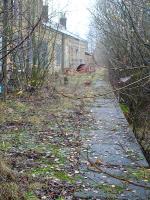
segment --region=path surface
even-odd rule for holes
[[[136,167],[137,165],[147,167],[148,164],[143,154],[139,145],[136,140],[134,135],[130,129],[128,124],[113,94],[97,98],[94,104],[91,108],[92,113],[96,119],[97,128],[96,130],[82,131],[81,132],[83,139],[83,147],[81,151],[80,160],[80,171],[82,175],[83,181],[83,189],[75,193],[75,197],[78,199],[101,199],[99,200],[108,199],[121,199],[126,200],[130,199],[135,200],[146,200],[150,199],[150,191],[145,188],[135,186],[111,177],[103,173],[92,172],[92,169],[96,170],[90,166],[89,162],[87,162],[87,150],[90,159],[101,169],[111,174],[120,176],[126,179],[131,180],[136,183],[144,185],[150,185],[147,181],[147,176],[143,174],[144,169]],[[103,79],[96,82],[95,89],[105,92],[110,91],[111,88],[107,80]],[[101,167],[101,162],[105,163],[108,167]]]

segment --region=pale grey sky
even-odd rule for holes
[[[87,8],[90,8],[92,4],[91,1],[93,0],[49,0],[49,2],[51,2],[53,1],[54,8],[59,10],[61,11],[62,9],[65,13],[66,10],[67,22],[67,29],[72,32],[76,34],[80,35],[80,37],[86,38],[86,37],[88,33],[88,28],[90,21],[90,14]]]

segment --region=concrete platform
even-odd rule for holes
[[[80,160],[80,169],[83,188],[79,191],[75,193],[75,199],[92,199],[101,200],[105,199],[136,200],[146,200],[150,199],[150,188],[148,190],[147,186],[150,187],[150,182],[147,181],[147,176],[143,177],[143,173],[148,166],[148,164],[143,154],[140,146],[137,141],[126,120],[112,92],[109,96],[101,96],[97,98],[94,104],[91,108],[93,115],[96,120],[96,130],[85,131],[81,131],[83,142],[83,146],[81,151]],[[138,184],[142,185],[146,187],[140,187],[111,177],[103,173],[93,171],[92,168],[87,160],[87,150],[89,158],[92,162],[96,162],[98,167],[107,173],[118,176]],[[111,88],[109,84],[106,80],[102,80],[96,82],[95,88],[100,91],[103,86],[103,92],[111,91]],[[98,164],[101,162],[105,165]]]

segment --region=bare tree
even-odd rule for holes
[[[130,113],[129,115],[130,121],[133,125],[133,129],[135,133],[137,128],[143,125],[142,121],[146,120],[146,127],[148,123],[148,119],[147,117],[149,110],[149,99],[150,86],[149,82],[150,66],[150,8],[150,1],[148,0],[97,0],[96,5],[94,9],[90,11],[93,17],[93,23],[96,29],[96,37],[98,38],[96,42],[96,50],[98,57],[103,57],[103,61],[105,66],[109,69],[110,79],[113,87],[118,88],[129,85],[130,86],[123,89],[117,90],[119,101],[129,108]],[[137,81],[137,83],[131,86],[130,84]],[[142,113],[145,109],[145,118]]]
[[[4,84],[4,100],[6,96],[6,90],[10,88],[21,89],[27,89],[28,87],[32,87],[36,88],[41,87],[45,80],[52,65],[54,58],[54,52],[57,35],[57,31],[52,28],[51,19],[56,15],[55,11],[49,15],[49,20],[48,17],[48,9],[46,14],[43,11],[43,4],[41,0],[36,1],[32,0],[23,1],[19,0],[14,1],[12,0],[3,1],[1,8],[1,15],[3,19],[3,29],[0,30],[2,38],[2,46],[1,50],[2,55],[0,59],[3,63],[2,72],[2,77]]]

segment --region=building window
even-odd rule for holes
[[[62,53],[62,49],[61,45],[57,44],[56,45],[56,65],[60,66],[61,64]]]
[[[48,45],[46,41],[42,41],[42,42],[39,49],[40,50],[39,53],[40,57],[40,61],[42,61],[43,67],[46,66],[47,66],[48,62]]]
[[[76,55],[78,55],[78,49],[76,49]]]
[[[83,62],[82,58],[81,60],[80,58],[80,64],[84,63]]]

